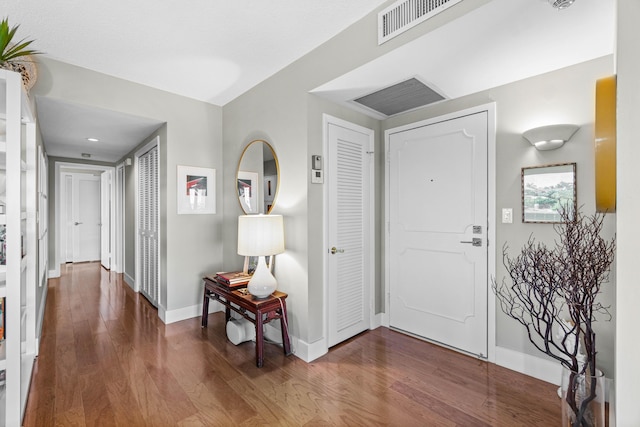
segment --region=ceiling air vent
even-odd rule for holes
[[[458,3],[463,0],[400,0],[378,13],[378,44],[380,45],[398,35],[422,22]]]
[[[390,86],[354,100],[357,103],[386,116],[390,116],[428,105],[446,98],[414,77],[407,80]]]

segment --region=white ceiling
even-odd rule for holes
[[[193,0],[187,3],[164,0],[108,1],[73,2],[68,0],[3,0],[3,15],[9,17],[11,24],[20,24],[18,36],[36,39],[35,47],[51,58],[217,105],[223,105],[307,53],[382,4],[384,0],[290,0],[251,2],[247,0]],[[614,1],[576,0],[574,5],[563,11],[554,10],[546,0],[494,0],[489,3],[415,41],[316,89],[319,95],[355,108],[352,99],[414,76],[438,89],[448,98],[454,98],[612,53],[614,48]],[[80,147],[64,146],[74,140],[104,133],[103,142],[92,151],[93,159],[116,161],[115,147],[109,147],[108,141],[127,141],[124,154],[139,143],[136,136],[162,124],[153,121],[51,99],[38,98],[38,111],[41,130],[48,154],[80,158]],[[121,136],[113,133],[120,129],[124,131]]]
[[[36,101],[38,113],[38,123],[45,142],[46,151],[49,156],[72,158],[86,158],[82,155],[88,153],[90,160],[114,163],[123,157],[163,124],[163,122],[69,102],[63,100],[37,96]],[[88,141],[89,137],[98,139],[100,141]]]
[[[613,54],[615,42],[615,10],[613,1],[589,0],[577,0],[570,8],[560,11],[551,7],[546,0],[495,0],[383,56],[315,89],[314,93],[381,119],[387,117],[357,104],[352,100],[415,76],[450,100],[597,58]]]
[[[276,1],[226,0],[191,0],[187,1],[161,0],[101,0],[81,1],[59,0],[2,0],[2,16],[8,16],[11,24],[20,24],[18,35],[36,39],[34,46],[51,58],[170,92],[222,106],[326,41],[382,4],[385,0],[280,0]]]

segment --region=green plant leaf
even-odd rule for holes
[[[0,63],[21,62],[16,59],[24,56],[42,54],[38,51],[33,49],[27,49],[35,40],[27,40],[23,39],[17,42],[13,42],[13,39],[19,26],[17,25],[10,27],[7,17],[0,21]]]

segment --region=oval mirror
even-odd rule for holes
[[[272,211],[275,204],[279,187],[279,168],[277,156],[271,145],[263,140],[253,140],[245,147],[239,161],[236,177],[237,194],[241,209],[245,214],[262,213],[267,214]]]

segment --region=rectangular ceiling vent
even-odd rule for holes
[[[409,79],[353,100],[355,102],[386,117],[392,116],[398,114],[444,100],[445,97],[416,78]]]
[[[380,45],[424,21],[458,3],[463,0],[400,0],[378,13],[378,44]]]

